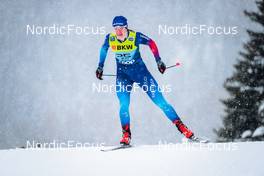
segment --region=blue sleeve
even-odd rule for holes
[[[104,67],[104,63],[107,55],[107,53],[109,46],[109,38],[110,34],[107,34],[105,38],[104,44],[102,46],[100,51],[100,55],[99,62],[98,66],[103,68]]]
[[[136,41],[137,39],[136,44],[141,44],[148,45],[150,40],[152,40],[150,38],[143,34],[139,32],[137,32],[136,35]]]

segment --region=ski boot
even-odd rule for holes
[[[193,132],[186,127],[181,120],[176,120],[173,122],[181,133],[191,142],[207,143],[209,142],[208,140],[199,138],[195,136]]]
[[[176,120],[172,123],[174,123],[178,129],[185,137],[189,139],[193,136],[194,136],[193,132],[186,127],[181,120]]]
[[[124,146],[129,145],[130,145],[131,138],[131,134],[130,130],[129,125],[126,125],[122,127],[122,133],[123,133],[122,137],[120,141],[120,144]]]

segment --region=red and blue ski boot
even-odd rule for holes
[[[181,133],[187,138],[189,139],[190,138],[194,135],[192,131],[187,128],[185,124],[184,125],[182,121],[178,119],[179,120],[176,120],[173,122]]]
[[[209,141],[205,139],[203,139],[196,137],[192,131],[187,128],[185,124],[184,125],[182,121],[178,119],[179,120],[176,120],[173,122],[181,133],[188,139],[192,142],[208,143]]]
[[[123,134],[121,139],[120,142],[121,145],[130,145],[131,137],[131,133],[129,125],[126,125],[122,127],[122,132]]]

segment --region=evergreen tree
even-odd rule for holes
[[[223,119],[223,127],[215,131],[220,141],[221,140],[228,141],[232,141],[240,138],[242,133],[246,130],[251,130],[252,132],[263,123],[263,113],[260,112],[259,109],[264,99],[264,0],[257,0],[256,3],[258,8],[258,12],[252,12],[244,11],[244,14],[261,27],[257,31],[247,30],[250,40],[243,45],[244,50],[239,53],[240,57],[237,62],[233,76],[227,79],[224,84],[225,89],[230,93],[230,97],[222,101],[225,106],[225,115]]]

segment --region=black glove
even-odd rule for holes
[[[96,77],[100,80],[104,80],[102,79],[103,73],[103,68],[99,66],[96,71]]]
[[[162,62],[161,60],[157,62],[157,65],[160,72],[161,73],[163,74],[164,73],[166,69],[166,64],[165,66],[164,62]]]

